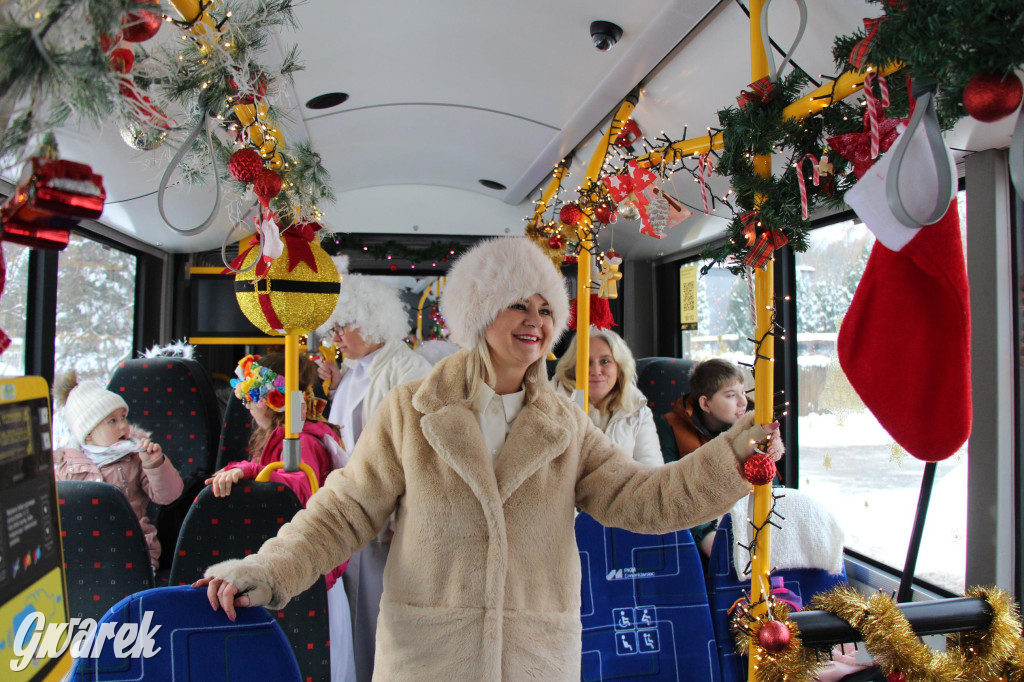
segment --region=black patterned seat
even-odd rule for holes
[[[183,523],[174,555],[170,578],[170,586],[188,584],[200,578],[209,565],[231,558],[241,558],[255,552],[303,507],[290,488],[279,483],[244,481],[232,487],[230,496],[219,498],[214,496],[210,487],[205,488],[197,497]],[[329,630],[325,579],[321,576],[310,589],[293,598],[283,610],[271,610],[290,641],[304,680],[316,682],[330,679]]]
[[[130,408],[129,421],[150,432],[183,478],[196,469],[212,472],[216,457],[217,442],[220,431],[220,411],[209,375],[199,363],[191,359],[159,357],[134,359],[122,362],[114,372],[108,384],[108,389],[124,398]]]
[[[137,517],[120,488],[104,482],[84,481],[57,481],[57,489],[62,543],[67,583],[69,616],[98,619],[113,605],[128,595],[154,587],[148,547]]]
[[[229,463],[234,462],[248,460],[250,456],[248,445],[252,430],[252,425],[250,415],[242,402],[232,393],[227,402],[222,421],[216,462],[214,470],[220,470]]]
[[[648,357],[637,359],[637,384],[648,400],[648,404],[654,415],[661,415],[671,411],[676,401],[689,390],[689,374],[696,363],[690,360],[667,357]]]

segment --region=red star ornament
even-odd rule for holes
[[[843,134],[826,139],[828,146],[853,163],[855,176],[858,180],[867,172],[877,159],[872,159],[870,155],[871,145],[870,133],[866,130],[862,132]],[[888,150],[898,137],[897,125],[902,122],[898,119],[887,118],[882,120],[878,123],[879,133],[879,145],[880,153]]]

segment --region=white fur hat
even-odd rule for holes
[[[68,394],[64,407],[65,419],[69,426],[75,439],[80,443],[84,443],[87,436],[109,415],[120,408],[128,409],[128,405],[121,396],[102,387],[99,383],[91,381],[85,381],[72,388]]]
[[[442,315],[451,333],[450,338],[462,348],[473,348],[482,340],[486,329],[505,308],[538,293],[546,300],[552,311],[555,340],[564,332],[568,320],[569,304],[564,279],[538,245],[524,237],[501,237],[480,242],[460,257],[450,269],[440,305]]]
[[[318,330],[319,337],[327,339],[330,335],[330,329],[336,325],[357,327],[365,339],[373,343],[384,343],[402,338],[409,332],[409,320],[407,312],[399,297],[397,290],[368,276],[355,274],[343,275],[341,280],[339,297],[333,313]]]

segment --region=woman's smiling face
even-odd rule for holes
[[[485,339],[489,348],[492,362],[497,372],[526,370],[530,365],[546,355],[553,340],[553,320],[551,310],[546,300],[538,294],[534,294],[530,298],[513,304],[501,312],[485,331]]]

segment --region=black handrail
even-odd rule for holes
[[[917,635],[922,636],[942,634],[988,628],[994,614],[985,599],[962,597],[922,602],[905,602],[897,605]],[[798,626],[804,646],[820,648],[828,648],[837,644],[862,641],[859,632],[839,617],[825,611],[801,611],[790,614],[789,619]]]

